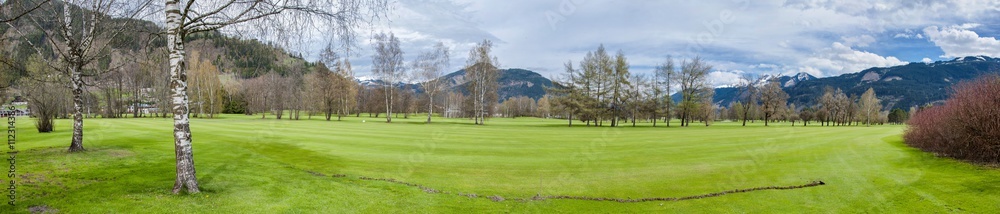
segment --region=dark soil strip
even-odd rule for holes
[[[601,197],[577,196],[558,195],[554,196],[543,196],[539,195],[529,198],[510,198],[507,200],[534,201],[538,200],[557,199],[579,200],[596,201],[604,201],[624,203],[653,202],[651,201],[678,201],[698,199],[722,196],[727,194],[740,193],[765,190],[787,190],[804,188],[825,185],[824,181],[814,181],[808,184],[793,186],[776,186],[758,187],[746,189],[738,189],[699,195],[680,197],[663,197],[630,199]],[[400,181],[389,178],[372,178],[363,176],[358,179],[373,181],[381,181],[399,184],[419,188],[427,193],[436,194],[450,194],[452,193],[439,191],[422,185]],[[487,198],[497,202],[506,200],[502,196],[482,196],[472,193],[455,193],[455,195],[464,196],[472,198]],[[343,175],[333,177],[344,177]]]

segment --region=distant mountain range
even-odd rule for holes
[[[857,73],[852,73],[829,77],[820,78],[804,73],[788,76],[776,77],[786,93],[790,96],[789,103],[794,103],[797,107],[813,106],[826,87],[839,88],[849,95],[860,95],[869,88],[873,89],[881,100],[885,109],[910,107],[943,101],[949,96],[949,90],[954,84],[973,79],[986,74],[1000,74],[1000,58],[993,58],[985,56],[972,56],[931,63],[916,62],[894,67],[870,68]],[[502,101],[510,97],[525,96],[537,99],[545,95],[544,87],[552,87],[552,81],[533,71],[513,68],[501,70],[499,95]],[[458,70],[442,77],[448,84],[449,90],[466,93],[465,70]],[[727,106],[736,100],[738,89],[731,87],[715,88],[714,102],[720,105]],[[380,81],[362,77],[358,81],[364,85],[381,85]],[[418,84],[409,84],[397,83],[398,87],[412,87],[419,93],[423,92]],[[674,100],[679,100],[679,95],[674,95]]]
[[[873,89],[881,100],[885,110],[893,108],[907,108],[914,106],[943,101],[948,97],[951,85],[976,78],[985,74],[1000,74],[1000,59],[983,56],[958,57],[952,60],[930,63],[916,62],[899,66],[879,68],[870,68],[857,73],[851,73],[833,77],[817,78],[807,74],[801,73],[794,76],[783,76],[778,79],[790,97],[789,103],[793,103],[800,107],[814,105],[818,97],[823,95],[825,87],[839,88],[849,95],[860,95],[869,88]],[[716,88],[714,100],[717,104],[727,105],[736,99],[737,89],[730,87]]]
[[[501,101],[511,97],[526,96],[537,100],[546,94],[545,87],[552,87],[552,81],[535,72],[529,70],[516,68],[500,69],[499,86],[498,94]],[[466,85],[469,83],[465,78],[466,71],[464,69],[450,73],[439,78],[445,82],[447,91],[453,91],[468,94]],[[385,82],[369,77],[360,77],[356,79],[362,86],[373,87],[383,85]],[[419,83],[395,83],[396,86],[402,88],[412,88],[418,93],[422,93],[423,90]]]

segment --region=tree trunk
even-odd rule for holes
[[[429,93],[429,99],[428,101],[429,105],[428,112],[427,123],[431,123],[431,119],[433,114],[433,95]]]
[[[83,83],[81,75],[82,66],[72,65],[71,76],[74,110],[74,117],[73,115],[74,123],[73,134],[70,146],[68,150],[70,152],[77,152],[84,151],[83,142],[83,116],[82,112],[83,104],[82,93]],[[75,57],[73,58],[80,59]]]
[[[659,118],[657,116],[656,111],[657,111],[658,111],[658,107],[657,110],[653,111],[652,119],[653,127],[656,127],[656,124]]]
[[[632,126],[635,127],[636,125],[636,113],[633,109],[632,116]]]
[[[568,126],[571,127],[572,127],[572,120],[573,122],[572,118],[573,114],[571,112],[568,117]]]
[[[82,50],[78,49],[77,42],[71,38],[73,38],[72,29],[72,21],[69,4],[64,4],[64,17],[65,30],[67,41],[70,47],[70,59],[68,59],[70,66],[70,75],[72,88],[72,92],[74,108],[74,124],[73,135],[71,140],[71,144],[68,150],[70,152],[75,152],[84,151],[83,144],[83,120],[82,109],[83,101],[81,96],[83,88],[82,73],[82,68],[83,66],[81,60]]]
[[[385,99],[386,97],[386,103],[385,101],[386,107],[386,113],[387,111],[386,117],[386,121],[387,123],[391,123],[391,102],[390,102],[392,98],[391,93],[391,91],[389,87],[384,87],[386,88],[385,92],[386,94]]]
[[[748,113],[749,109],[745,108],[744,107],[743,121],[742,126],[746,127],[746,123],[748,118]]]
[[[683,111],[686,111],[682,113],[681,117],[682,121],[681,119],[681,125],[679,126],[684,127],[686,126],[687,114],[686,110]]]
[[[133,118],[138,118],[140,117],[139,104],[140,97],[139,96],[140,91],[137,89],[138,90],[133,90],[133,100],[132,104],[133,112]],[[139,87],[137,86],[132,86],[137,88]]]
[[[176,175],[175,184],[173,188],[173,193],[178,194],[183,189],[190,193],[196,193],[200,192],[196,176],[192,147],[192,141],[189,123],[189,109],[187,91],[187,78],[184,51],[183,40],[185,32],[182,28],[182,19],[180,10],[178,0],[168,0],[165,7],[167,27],[167,45],[169,52],[171,86],[172,90],[172,98],[174,126],[174,139],[176,163]]]

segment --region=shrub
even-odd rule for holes
[[[908,145],[943,156],[978,162],[996,163],[1000,162],[1000,76],[993,75],[957,85],[951,98],[946,101],[944,105],[933,107],[918,111],[908,122],[909,127],[904,136],[904,140]]]

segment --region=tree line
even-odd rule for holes
[[[880,100],[871,88],[860,96],[846,94],[841,90],[828,87],[823,95],[816,100],[814,106],[797,106],[788,103],[789,96],[774,76],[743,75],[738,84],[737,101],[724,105],[713,100],[714,90],[707,76],[713,67],[699,57],[681,60],[678,64],[672,57],[667,57],[662,64],[657,66],[651,76],[630,73],[628,60],[620,50],[612,57],[602,44],[595,50],[587,53],[577,66],[571,61],[564,64],[565,70],[561,78],[555,81],[555,87],[548,89],[548,96],[544,103],[539,101],[531,108],[520,107],[527,103],[519,99],[508,100],[502,104],[505,114],[522,115],[526,112],[543,110],[541,116],[565,118],[570,127],[575,119],[589,126],[620,126],[624,122],[631,122],[634,126],[637,121],[651,123],[656,127],[659,120],[669,126],[672,119],[680,119],[680,126],[690,126],[693,122],[709,126],[717,120],[741,121],[743,126],[760,120],[768,127],[771,122],[782,121],[790,122],[793,126],[798,122],[805,126],[810,122],[817,122],[824,126],[840,126],[900,123],[908,118],[907,112],[900,109],[884,111]]]

